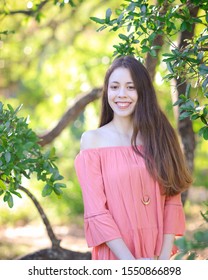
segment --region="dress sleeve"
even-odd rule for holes
[[[83,200],[84,206],[84,219],[85,235],[88,246],[91,247],[97,246],[108,241],[118,238],[122,238],[120,232],[117,226],[106,205],[106,199],[101,169],[100,158],[97,150],[82,150],[78,155],[75,160],[75,168],[76,172],[82,191]]]
[[[182,203],[181,200],[181,194],[176,195],[171,197],[166,197],[165,203],[164,216],[164,234],[174,234],[178,236],[184,235],[185,229],[185,216]]]

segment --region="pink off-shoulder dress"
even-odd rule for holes
[[[92,252],[92,259],[97,260],[116,260],[116,257],[105,243],[116,238],[122,238],[136,259],[143,258],[153,258],[160,255],[164,234],[168,234],[183,235],[185,230],[185,218],[180,194],[172,197],[168,197],[161,195],[159,185],[149,174],[145,166],[144,158],[134,152],[131,146],[117,146],[115,147],[105,147],[88,149],[80,151],[75,160],[75,168],[82,191],[84,206],[84,223],[86,240],[89,247],[93,247]],[[142,204],[142,200],[145,195],[149,195],[151,202],[147,205]],[[143,147],[139,146],[142,152]]]

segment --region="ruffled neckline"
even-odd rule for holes
[[[125,145],[127,146],[105,146],[93,148],[89,148],[82,150],[80,150],[78,154],[85,152],[96,151],[101,151],[115,149],[119,149],[117,150],[124,149],[133,149],[133,147],[128,145],[129,146]],[[143,145],[141,144],[136,146],[140,149],[143,148]]]

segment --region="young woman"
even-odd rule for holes
[[[156,96],[149,74],[143,65],[132,56],[125,56],[115,60],[106,73],[103,90],[101,119],[99,129],[84,132],[81,139],[81,150],[75,160],[75,167],[82,190],[84,205],[84,215],[86,239],[89,247],[93,247],[92,254],[92,259],[104,260],[123,259],[169,259],[172,253],[175,235],[184,235],[185,227],[185,218],[181,201],[181,192],[188,188],[192,182],[192,178],[188,170],[175,132],[164,114],[159,107]]]

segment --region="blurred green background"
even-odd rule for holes
[[[16,32],[6,35],[2,34],[0,38],[0,100],[5,104],[9,103],[14,107],[24,104],[19,115],[30,116],[30,126],[39,135],[51,130],[70,106],[74,103],[75,98],[81,94],[89,92],[96,87],[102,87],[103,78],[108,66],[112,59],[113,46],[117,41],[117,34],[106,30],[101,32],[95,30],[99,27],[88,18],[92,16],[103,17],[107,8],[111,7],[112,11],[124,1],[114,0],[105,1],[91,0],[73,1],[76,7],[69,5],[69,0],[57,1],[57,6],[49,1],[38,18],[27,16],[23,13],[15,13],[8,16],[0,15],[1,24],[0,31],[8,30]],[[28,187],[41,203],[53,226],[76,224],[82,228],[82,217],[83,209],[81,193],[74,169],[74,159],[79,150],[79,140],[83,131],[96,128],[98,123],[100,108],[99,100],[88,105],[83,113],[57,137],[49,147],[55,147],[58,158],[56,162],[67,186],[61,199],[54,195],[45,198],[41,198],[42,184],[34,179],[29,181],[24,180],[24,185]],[[29,223],[34,224],[41,222],[37,212],[29,199],[24,195],[22,199],[16,198],[12,210],[0,199],[0,228],[23,226]],[[195,155],[194,188],[208,188],[208,142],[196,135],[197,145]],[[168,116],[172,124],[176,127],[176,121],[174,117],[171,96],[171,88],[170,84],[163,82],[162,78],[166,72],[165,65],[158,65],[155,83],[156,89],[161,106]],[[18,1],[8,0],[1,1],[0,9],[7,8],[14,11],[27,10],[40,1]],[[13,256],[4,242],[0,241],[0,258],[9,258]],[[202,123],[194,121],[194,130],[198,131]],[[66,4],[61,8],[61,2]],[[24,253],[24,247],[19,253]],[[186,211],[190,210],[188,205]]]

